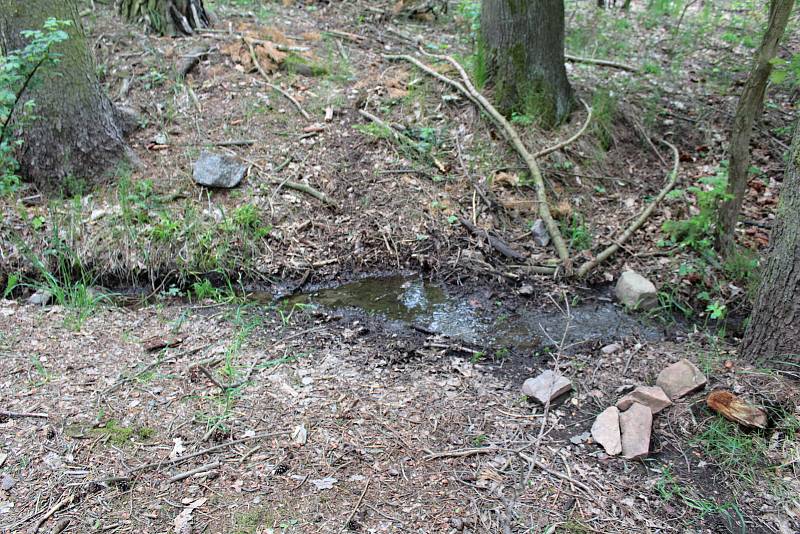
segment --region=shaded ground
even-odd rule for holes
[[[512,154],[469,104],[407,65],[386,63],[381,52],[411,52],[418,34],[469,62],[468,2],[452,3],[449,14],[431,22],[388,17],[381,2],[239,3],[216,5],[224,32],[178,40],[148,36],[99,6],[84,19],[95,39],[100,74],[117,102],[133,107],[142,120],[130,143],[141,159],[136,167],[118,170],[107,186],[68,183],[65,198],[45,198],[30,189],[0,200],[0,281],[24,275],[12,296],[32,293],[46,271],[62,282],[70,306],[36,307],[0,300],[0,410],[48,413],[48,418],[11,418],[0,423],[0,470],[13,478],[13,487],[0,491],[0,532],[24,532],[62,502],[42,532],[68,519],[67,532],[174,532],[176,519],[192,511],[194,532],[338,532],[343,528],[372,532],[685,532],[762,532],[799,531],[796,390],[771,373],[739,367],[735,354],[712,336],[666,328],[667,340],[653,340],[640,333],[611,334],[565,350],[539,351],[541,339],[495,347],[426,333],[351,310],[317,310],[271,304],[271,295],[381,272],[415,271],[437,279],[492,325],[514,324],[545,309],[556,331],[572,322],[561,303],[603,303],[596,291],[533,275],[529,267],[553,259],[553,249],[535,245],[528,230],[535,217],[534,195]],[[575,53],[622,59],[643,67],[640,75],[570,64],[570,79],[598,115],[587,136],[543,161],[554,204],[573,253],[590,258],[642,209],[663,183],[665,168],[642,134],[672,139],[681,149],[681,188],[720,172],[725,135],[762,12],[753,6],[692,4],[683,18],[678,7],[597,13],[591,5],[568,5],[568,48]],[[656,419],[651,459],[639,463],[607,458],[581,435],[626,386],[652,383],[660,368],[684,356],[701,366],[713,387],[724,386],[770,409],[772,427],[764,434],[744,434],[707,413],[702,394],[690,396]],[[585,285],[608,283],[625,264],[635,266],[662,287],[662,319],[681,307],[694,306],[706,327],[704,290],[742,316],[747,311],[746,281],[723,268],[701,268],[695,255],[667,240],[660,225],[698,213],[695,195],[670,198],[647,225]],[[760,171],[751,181],[739,243],[758,251],[764,246],[782,175],[781,159],[797,89],[780,84],[772,89],[753,154]],[[200,190],[191,181],[191,164],[204,148],[236,155],[252,165],[243,186],[228,192]],[[574,394],[545,414],[518,393],[522,378],[555,366],[574,381]],[[300,50],[281,65],[269,51],[256,51],[272,81],[291,94],[312,117],[308,122],[253,70],[239,34]],[[525,262],[509,262],[454,221],[454,215],[475,221],[529,256]],[[91,284],[137,289],[150,304],[130,308],[99,305]],[[577,131],[586,115],[577,111],[569,122],[550,134],[516,121],[529,147],[544,147]],[[403,130],[416,145],[400,147],[357,113],[364,108]],[[174,67],[200,45],[210,50],[184,82],[175,80]],[[224,445],[185,462],[152,466],[130,480],[110,480],[142,465]],[[286,180],[309,185],[335,201],[336,209],[286,186]],[[244,305],[227,289],[267,290],[266,303]],[[183,339],[176,347],[147,353],[145,339],[174,335]],[[213,462],[208,474],[169,483],[170,477]],[[482,183],[498,205],[486,209],[472,183]],[[797,46],[794,20],[783,56]],[[616,340],[621,349],[606,355],[598,349]],[[534,455],[547,470],[530,467]]]

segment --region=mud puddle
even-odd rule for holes
[[[665,339],[666,331],[653,322],[627,314],[601,293],[583,297],[573,305],[562,302],[558,310],[555,303],[546,311],[518,302],[488,292],[456,293],[416,276],[392,276],[377,278],[368,278],[336,287],[297,295],[284,300],[286,304],[314,305],[330,310],[366,315],[382,319],[394,327],[410,327],[426,332],[436,333],[465,343],[490,349],[539,349],[560,345],[566,349],[580,350],[581,346],[632,337],[650,342]]]

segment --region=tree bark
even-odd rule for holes
[[[137,21],[144,20],[150,28],[162,35],[193,35],[197,30],[211,26],[209,16],[204,7],[202,0],[119,0],[120,12],[128,21]]]
[[[716,239],[716,248],[722,255],[727,255],[733,250],[735,242],[734,233],[746,190],[750,160],[750,144],[753,126],[762,109],[767,84],[772,68],[771,60],[775,57],[780,39],[783,35],[795,0],[773,0],[770,4],[770,14],[767,28],[762,42],[756,53],[755,60],[738,102],[730,138],[727,194],[729,198],[720,205]]]
[[[800,371],[800,121],[798,121],[783,183],[775,226],[772,232],[770,250],[750,320],[743,342],[742,353],[750,362],[766,364],[774,368],[791,368],[795,371]]]
[[[481,35],[478,45],[479,68],[485,81],[494,87],[494,99],[499,110],[508,116],[514,113],[529,115],[539,119],[544,126],[552,126],[563,120],[570,112],[573,102],[573,93],[566,74],[564,55],[564,0],[483,0],[481,16]]]
[[[75,0],[0,0],[0,47],[5,51],[20,49],[27,44],[20,31],[41,28],[48,17],[72,21],[72,25],[66,29],[70,39],[55,46],[53,52],[60,54],[59,63],[40,68],[15,109],[16,114],[28,100],[35,103],[35,118],[22,129],[14,125],[12,115],[11,134],[24,142],[17,156],[22,176],[47,189],[51,189],[61,185],[66,177],[94,180],[102,176],[125,152],[126,148],[113,106],[102,90],[95,74],[95,67],[78,14]]]

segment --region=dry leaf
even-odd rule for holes
[[[336,478],[330,477],[326,477],[321,479],[313,479],[309,481],[313,484],[319,491],[323,490],[332,489],[333,487],[338,481]]]
[[[203,497],[188,504],[174,519],[174,530],[175,534],[192,534],[193,511],[203,505],[207,500],[207,498]]]
[[[707,398],[707,406],[729,420],[737,423],[749,428],[766,428],[767,416],[764,411],[740,399],[729,391],[721,390],[717,390],[710,393]]]
[[[512,187],[520,187],[520,177],[515,173],[501,172],[495,173],[492,183],[494,184],[507,186]]]
[[[169,455],[169,460],[175,460],[183,455],[185,448],[180,437],[173,439],[174,445],[172,450]]]

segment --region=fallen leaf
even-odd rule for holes
[[[174,519],[174,530],[175,534],[192,534],[193,511],[203,505],[208,499],[204,497],[196,500],[188,504]]]
[[[183,446],[182,439],[179,437],[173,439],[174,445],[172,450],[169,455],[170,460],[174,460],[182,456],[186,448]]]
[[[307,431],[304,425],[305,424],[301,424],[296,427],[292,433],[292,437],[293,441],[299,445],[304,445],[307,441]]]
[[[711,391],[707,398],[707,406],[729,420],[737,423],[749,428],[766,428],[767,416],[764,411],[740,399],[729,391],[721,390]]]

